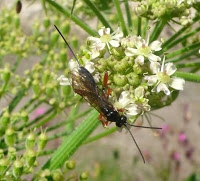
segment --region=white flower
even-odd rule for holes
[[[100,51],[104,49],[107,46],[110,50],[110,44],[113,47],[119,47],[120,43],[120,40],[123,36],[123,34],[119,27],[118,28],[116,31],[111,34],[110,33],[110,28],[108,28],[102,27],[98,32],[100,36],[99,38],[95,37],[89,37],[88,40],[89,46],[91,50],[91,55],[92,59],[96,58],[97,57],[100,55]]]
[[[127,91],[123,91],[120,96],[118,101],[114,103],[115,108],[120,109],[124,109],[125,111],[126,116],[128,117],[138,115],[139,111],[136,104],[132,103],[134,102],[132,98],[131,100],[130,93]]]
[[[147,40],[147,42],[139,36],[140,37],[135,38],[135,42],[134,43],[136,48],[134,48],[128,47],[125,51],[126,56],[138,56],[142,56],[144,60],[144,57],[148,59],[149,61],[154,62],[160,61],[161,59],[160,57],[155,55],[156,54],[152,54],[154,53],[152,52],[159,51],[162,49],[161,46],[162,43],[159,41],[153,41],[149,46],[149,40]],[[141,61],[141,57],[140,58]]]
[[[63,75],[62,75],[56,80],[58,80],[61,86],[67,86],[71,85],[70,82],[70,80]]]
[[[142,96],[144,96],[144,89],[143,87],[139,87],[135,89],[135,97],[133,98],[131,98],[130,93],[127,91],[123,91],[120,96],[118,101],[114,103],[114,107],[119,110],[122,109],[125,115],[129,118],[143,114],[145,112],[150,110],[150,106],[148,104],[148,99],[146,99]]]
[[[71,59],[68,64],[70,70],[73,71],[73,70],[78,68],[79,66],[76,60],[75,62],[73,59]]]
[[[150,69],[151,69],[153,74],[155,74],[156,75],[145,76],[145,78],[143,79],[147,80],[147,82],[149,86],[153,86],[154,84],[154,89],[153,87],[152,92],[158,92],[162,91],[167,95],[171,94],[170,93],[169,87],[173,88],[177,90],[183,90],[183,85],[185,84],[185,80],[180,78],[172,77],[173,78],[169,77],[172,76],[175,72],[177,70],[174,64],[172,63],[168,63],[164,64],[165,58],[165,56],[163,59],[162,66],[157,62],[152,62],[150,65]]]

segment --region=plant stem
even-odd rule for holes
[[[43,167],[43,169],[49,168],[50,170],[55,169],[62,166],[66,160],[70,158],[77,149],[81,146],[83,142],[94,130],[100,123],[97,119],[98,113],[96,110],[93,110],[88,116],[74,131],[69,137],[67,137],[65,141],[63,141],[62,145],[55,151],[51,158],[47,161]]]

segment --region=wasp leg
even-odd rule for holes
[[[100,120],[98,121],[102,121],[101,122],[103,126],[103,127],[107,127],[109,122],[109,121],[106,120],[102,115],[101,113],[98,118]]]

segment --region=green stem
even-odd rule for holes
[[[113,30],[111,26],[107,20],[105,19],[101,13],[96,7],[90,0],[84,0],[84,1],[88,6],[94,13],[98,17],[98,21],[99,19],[103,25],[107,28],[109,27],[111,30],[112,32]]]
[[[119,0],[113,0],[114,4],[115,4],[116,10],[120,23],[120,25],[121,25],[124,36],[127,36],[128,34],[128,33],[125,22],[122,11],[120,7],[120,5]]]
[[[188,46],[172,52],[172,53],[167,54],[166,58],[169,59],[177,56],[178,55],[183,55],[185,53],[189,53],[191,50],[193,52],[195,49],[197,53],[198,51],[200,46],[200,42],[199,42],[195,44],[193,44]]]
[[[192,67],[196,68],[200,68],[200,62],[192,62],[190,63],[176,64],[176,67],[179,68],[188,68]]]
[[[193,23],[187,26],[185,26],[182,28],[168,39],[168,40],[163,43],[162,48],[164,49],[168,46],[179,36],[186,30],[192,26],[190,25],[192,25],[197,21],[198,21],[200,17],[196,17],[193,19]]]
[[[142,27],[142,18],[140,17],[138,17],[138,22],[137,29],[138,27],[137,31],[137,35],[140,36],[142,35],[142,29],[141,31]]]
[[[187,81],[196,82],[200,82],[200,75],[198,74],[191,73],[181,72],[176,72],[174,75],[181,78],[185,79]]]
[[[43,169],[49,168],[51,170],[61,167],[67,159],[69,159],[77,149],[81,146],[83,142],[94,130],[100,123],[97,119],[98,116],[98,112],[95,110],[93,110],[88,116],[74,131],[71,135],[64,140],[62,144],[54,153],[51,158],[47,161],[43,167]]]
[[[197,54],[198,50],[199,49],[193,49],[193,50],[187,53],[183,54],[180,56],[176,58],[168,60],[168,58],[166,62],[175,62],[173,63],[178,62],[188,59],[186,58],[192,58],[190,57],[196,54]],[[167,58],[169,57],[167,56],[166,56]]]
[[[83,23],[85,22],[74,15],[72,13],[72,16],[70,10],[66,9],[65,9],[55,1],[50,0],[46,0],[46,3],[48,3],[54,7],[69,18],[71,18],[72,22],[73,20],[74,22],[88,33],[93,36],[96,36],[97,34],[97,32],[93,30],[90,26],[85,23]]]
[[[187,34],[186,34],[175,41],[171,42],[168,46],[165,47],[163,51],[165,52],[166,51],[170,49],[171,48],[172,48],[179,43],[186,41],[186,39],[200,31],[200,27],[196,29],[195,30],[190,32]]]
[[[129,29],[131,26],[132,28],[132,23],[130,10],[128,0],[125,0],[124,2],[127,19]]]
[[[157,21],[156,25],[155,25],[154,29],[151,34],[150,38],[150,42],[151,42],[157,39],[162,31],[165,25],[166,25],[166,21],[162,20],[161,21]]]

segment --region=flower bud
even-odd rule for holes
[[[15,132],[13,128],[10,127],[6,130],[5,135],[5,141],[8,146],[13,146],[15,142]]]
[[[124,72],[128,69],[126,68],[129,68],[129,65],[125,57],[123,60],[122,58],[122,60],[117,62],[114,66],[114,70],[118,72]]]
[[[19,178],[22,174],[23,170],[23,163],[20,159],[16,159],[18,160],[14,161],[13,166],[13,174],[15,178]]]
[[[45,85],[49,80],[50,78],[50,71],[49,70],[45,70],[43,75],[42,76],[42,80]]]
[[[22,111],[20,114],[20,115],[22,119],[25,123],[28,121],[28,113],[26,111]]]
[[[16,158],[16,148],[12,147],[9,147],[8,150],[8,156],[7,156],[9,160],[15,160]]]
[[[38,96],[40,93],[40,88],[39,81],[35,79],[32,83],[32,88],[35,95]]]
[[[36,160],[37,152],[32,149],[28,149],[26,152],[26,160],[27,164],[29,167],[33,166]]]
[[[59,34],[57,32],[53,32],[52,34],[51,32],[51,40],[52,44],[55,44],[57,41],[59,37]]]
[[[69,86],[61,86],[61,90],[63,95],[63,97],[65,97],[69,96],[71,91],[71,87]]]
[[[89,173],[87,172],[83,172],[81,173],[79,179],[80,177],[80,181],[86,181],[88,179],[89,175]]]
[[[6,128],[7,128],[7,127],[10,122],[10,115],[8,111],[5,111],[0,119],[0,123],[1,127]]]
[[[64,34],[69,34],[70,28],[70,23],[67,21],[66,21],[62,24],[61,28],[61,32]]]
[[[0,158],[1,160],[4,156],[4,152],[3,149],[0,149]]]
[[[38,147],[39,151],[42,150],[43,150],[47,143],[48,139],[47,134],[46,136],[46,132],[43,132],[39,135],[38,140],[39,138],[38,143]]]
[[[6,171],[9,166],[9,162],[7,158],[3,158],[1,159],[0,160],[0,176],[3,176],[4,175]]]
[[[49,18],[47,17],[45,17],[43,21],[43,26],[44,24],[45,29],[48,29],[51,23]]]
[[[7,83],[9,81],[11,74],[10,69],[8,68],[4,68],[4,70],[2,74],[2,77],[5,83]]]
[[[32,131],[31,134],[30,132],[26,139],[25,146],[27,149],[32,149],[35,145],[36,136],[35,135]]]
[[[76,162],[74,160],[70,160],[65,162],[65,167],[70,170],[74,169],[76,166]]]
[[[64,176],[61,170],[59,169],[55,169],[57,170],[53,170],[51,173],[53,181],[64,181]]]
[[[114,83],[118,86],[125,86],[127,83],[127,79],[125,75],[115,74],[113,77],[113,79]]]
[[[131,86],[136,87],[140,84],[140,80],[138,75],[136,73],[132,72],[127,75],[126,76],[128,80],[128,82]]]

